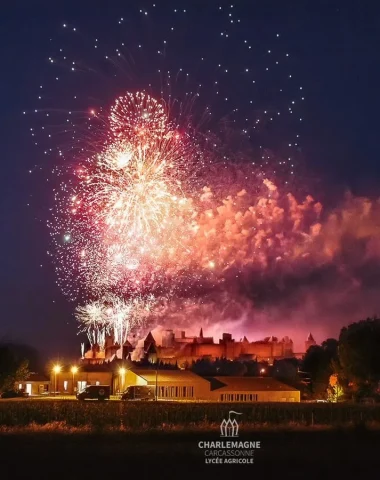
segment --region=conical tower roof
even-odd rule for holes
[[[155,343],[155,340],[151,332],[150,331],[144,341],[144,343]]]

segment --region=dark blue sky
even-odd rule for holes
[[[52,204],[52,193],[43,175],[32,181],[28,171],[40,162],[40,155],[28,134],[28,125],[20,112],[33,105],[37,86],[43,77],[50,46],[49,41],[65,21],[91,32],[96,28],[112,43],[114,32],[111,24],[119,17],[136,16],[141,2],[101,2],[101,7],[95,9],[93,2],[74,2],[67,0],[57,7],[54,2],[33,2],[34,6],[3,8],[0,20],[1,103],[0,118],[1,169],[0,208],[1,240],[1,314],[0,337],[29,343],[42,349],[48,355],[79,354],[79,341],[76,335],[76,327],[71,315],[73,308],[62,296],[55,283],[55,272],[45,252],[49,247],[49,236],[43,220]],[[380,80],[380,6],[376,2],[332,1],[244,2],[234,2],[235,14],[244,21],[244,36],[257,46],[278,31],[292,57],[294,74],[301,78],[307,97],[303,110],[305,121],[303,128],[303,169],[313,178],[319,179],[320,194],[327,197],[348,188],[360,194],[380,196],[379,129],[380,98],[378,91]],[[187,2],[191,7],[186,26],[195,32],[185,54],[191,57],[193,51],[199,51],[207,40],[207,28],[220,28],[213,10],[227,2]],[[155,14],[152,28],[159,28],[176,21],[170,7]],[[183,59],[178,48],[172,55],[172,61],[179,64]],[[177,1],[173,7],[186,8],[186,2]],[[224,54],[219,45],[215,45],[215,55]],[[245,62],[236,51],[236,64]],[[133,30],[129,33],[129,41],[133,42]]]

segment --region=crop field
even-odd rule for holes
[[[169,430],[176,427],[189,427],[219,425],[223,418],[227,418],[230,410],[241,413],[239,420],[240,425],[258,426],[262,425],[283,426],[289,425],[310,426],[338,426],[362,424],[380,424],[380,406],[374,405],[334,404],[312,404],[308,403],[290,404],[277,403],[259,404],[184,403],[154,402],[82,402],[67,400],[27,400],[18,402],[3,400],[0,403],[0,427],[23,427],[31,424],[42,425],[63,423],[68,426],[77,428],[86,427],[97,429],[125,429],[136,431],[152,429]]]

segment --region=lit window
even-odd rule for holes
[[[100,381],[96,381],[96,385],[100,385]]]
[[[64,391],[67,391],[68,385],[68,381],[66,380],[63,382],[64,386]]]
[[[81,391],[85,389],[87,384],[87,382],[85,381],[78,381],[78,385],[79,391]]]
[[[22,388],[22,384],[20,383],[18,387],[20,391]]]

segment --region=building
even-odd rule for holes
[[[86,387],[88,385],[112,385],[113,373],[113,369],[108,365],[104,364],[91,365],[83,364],[83,365],[71,367],[63,367],[56,371],[53,367],[50,377],[51,392],[63,395],[72,395]]]
[[[121,376],[115,376],[113,390],[119,391],[121,383],[126,388],[132,385],[149,385],[154,386],[158,400],[226,402],[241,402],[245,403],[266,402],[300,402],[300,391],[272,378],[262,377],[214,377],[204,378],[187,370],[163,370],[130,368]]]
[[[139,386],[144,385],[153,386],[158,400],[177,401],[240,402],[252,403],[257,402],[300,402],[300,391],[272,378],[266,377],[249,377],[223,376],[203,377],[194,373],[189,370],[144,368],[139,367],[131,362],[115,360],[111,363],[100,365],[84,365],[80,367],[53,368],[50,379],[51,391],[61,395],[72,395],[89,385],[111,385],[111,393],[117,395],[123,392],[130,386]],[[31,392],[42,393],[39,389],[32,389]],[[49,380],[45,379],[46,383],[49,384]]]
[[[204,337],[202,328],[198,337],[186,337],[183,330],[177,337],[172,330],[167,330],[163,333],[161,345],[158,345],[151,334],[148,335],[150,339],[149,343],[150,351],[145,351],[146,357],[153,362],[153,356],[164,363],[177,364],[182,368],[200,359],[207,359],[214,361],[219,358],[224,358],[230,360],[250,360],[265,361],[272,365],[275,359],[280,359],[294,357],[293,346],[292,340],[288,337],[281,338],[281,340],[273,336],[267,337],[262,340],[251,342],[245,336],[239,341],[235,341],[230,333],[224,333],[218,343],[214,343],[213,337]]]
[[[119,375],[115,376],[113,389],[115,392],[119,391],[120,384],[124,384],[125,390],[128,386],[135,385],[150,385],[155,387],[158,400],[185,400],[190,401],[209,400],[210,396],[210,382],[206,379],[195,374],[187,370],[162,370],[133,368],[126,371],[125,376],[125,385],[123,378]]]
[[[237,342],[230,333],[223,333],[217,344],[212,337],[205,337],[201,328],[198,336],[186,336],[185,331],[175,332],[169,328],[163,332],[160,344],[154,337],[150,331],[145,339],[134,346],[127,340],[123,346],[114,343],[112,336],[106,336],[103,348],[95,344],[86,352],[82,354],[81,363],[91,365],[107,363],[117,360],[131,359],[136,360],[146,359],[155,364],[157,360],[169,364],[176,364],[181,368],[185,368],[200,359],[207,359],[213,361],[220,359],[248,361],[253,360],[260,362],[267,362],[272,365],[275,360],[287,358],[301,358],[304,354],[294,352],[292,339],[287,336],[280,338],[272,336],[259,340],[250,342],[245,336]],[[310,333],[305,344],[306,350],[316,343],[311,333]]]
[[[37,373],[31,372],[26,380],[23,381],[16,384],[16,388],[23,391],[31,396],[35,395],[39,395],[48,394],[50,389],[50,382],[49,378],[43,375]]]
[[[300,402],[300,391],[272,378],[264,377],[214,377],[211,381],[211,397],[214,401],[227,402]]]
[[[307,352],[310,347],[316,345],[316,342],[311,333],[311,331],[308,336],[306,341],[305,342],[305,352]]]

